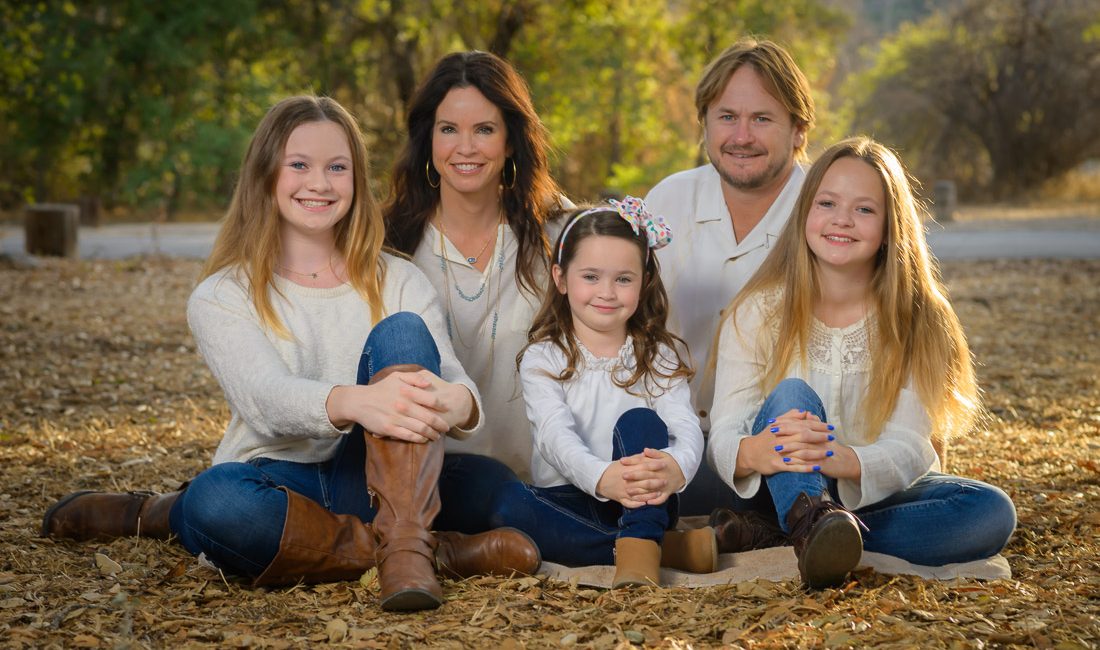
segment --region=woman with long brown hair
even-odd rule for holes
[[[488,528],[488,504],[495,484],[529,474],[532,444],[514,365],[515,356],[527,340],[527,332],[548,279],[548,246],[561,227],[550,217],[557,208],[570,206],[549,174],[547,134],[535,111],[526,83],[507,61],[487,52],[472,51],[447,54],[429,72],[411,101],[407,119],[408,139],[394,168],[390,198],[383,209],[387,244],[407,255],[426,274],[440,296],[448,335],[460,362],[479,387],[484,411],[484,430],[476,439],[447,441],[454,465],[484,487],[484,499],[470,505],[460,521],[444,520],[439,526],[471,532]]]

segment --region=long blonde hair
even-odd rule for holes
[[[247,279],[252,300],[262,324],[284,339],[291,337],[274,309],[268,288],[278,291],[272,282],[276,263],[281,251],[280,217],[275,190],[287,140],[294,129],[305,123],[328,121],[342,127],[351,151],[354,195],[348,214],[335,225],[334,234],[336,250],[343,256],[350,283],[369,304],[375,324],[385,315],[381,295],[385,271],[381,256],[384,233],[380,212],[369,187],[367,152],[363,136],[354,118],[336,101],[328,97],[296,96],[282,100],[269,110],[256,129],[243,160],[233,197],[199,281],[223,269],[234,267]]]
[[[864,136],[841,141],[824,152],[810,168],[792,215],[767,259],[723,313],[723,318],[733,318],[740,306],[758,292],[780,289],[781,296],[771,313],[765,315],[766,322],[778,322],[778,332],[761,327],[757,344],[770,353],[759,385],[766,395],[783,379],[797,357],[807,364],[807,347],[815,301],[820,294],[816,270],[817,262],[806,241],[805,231],[808,214],[826,171],[838,159],[848,157],[859,159],[874,169],[882,181],[886,202],[884,241],[875,263],[870,290],[876,328],[871,338],[871,377],[861,405],[868,443],[877,438],[896,405],[901,390],[910,377],[931,420],[933,442],[939,450],[950,435],[968,431],[979,412],[979,394],[970,351],[960,323],[950,303],[936,262],[929,252],[921,220],[922,213],[913,195],[908,175],[894,151]]]

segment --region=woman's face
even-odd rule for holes
[[[275,190],[276,198],[283,225],[305,234],[312,235],[329,231],[348,214],[354,197],[354,174],[350,146],[343,130],[338,124],[328,121],[302,123],[292,131],[285,146]]]
[[[500,109],[492,103],[474,86],[452,88],[437,108],[432,133],[432,162],[440,177],[440,189],[442,198],[455,194],[473,197],[483,195],[496,197],[506,159],[511,154],[506,126]]]

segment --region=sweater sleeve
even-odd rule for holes
[[[757,493],[762,477],[756,472],[734,479],[740,442],[753,434],[752,424],[763,403],[758,380],[766,368],[756,352],[756,339],[759,328],[763,326],[762,308],[758,300],[749,300],[742,304],[734,318],[725,319],[720,328],[716,366],[714,400],[711,412],[712,422],[707,449],[708,460],[723,481],[731,486],[740,497],[749,498]]]
[[[187,304],[187,319],[200,353],[223,390],[230,407],[256,435],[273,438],[332,438],[343,434],[329,420],[326,403],[334,384],[296,376],[291,372],[260,324],[247,292],[241,284],[226,274],[208,277],[192,294]]]
[[[916,392],[910,384],[901,390],[894,410],[875,442],[867,445],[852,447],[860,461],[861,473],[859,481],[847,480],[838,481],[839,495],[843,504],[850,509],[859,509],[873,504],[906,488],[931,469],[938,460],[931,442],[931,422]]]
[[[567,403],[563,383],[555,378],[563,369],[560,353],[550,344],[536,344],[526,349],[520,367],[520,377],[529,420],[531,424],[535,451],[571,484],[602,502],[608,499],[597,495],[596,488],[599,480],[611,463],[593,454],[578,433],[575,418]]]
[[[440,356],[440,377],[446,381],[463,385],[470,391],[478,417],[474,425],[470,429],[452,428],[448,435],[458,439],[465,439],[480,431],[484,424],[484,412],[479,391],[474,381],[468,375],[456,357],[436,291],[424,274],[411,263],[390,256],[387,260],[388,267],[387,284],[392,283],[397,284],[400,294],[400,309],[420,314],[436,343]]]

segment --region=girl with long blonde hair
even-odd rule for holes
[[[164,539],[174,534],[189,551],[261,585],[358,579],[369,568],[378,567],[383,610],[416,610],[440,606],[443,599],[436,569],[450,576],[535,571],[539,562],[537,548],[519,531],[493,531],[473,536],[431,531],[440,510],[460,510],[473,495],[444,468],[443,437],[467,437],[481,427],[478,391],[455,358],[431,284],[410,262],[382,252],[383,225],[369,188],[366,146],[355,119],[333,99],[301,95],[278,102],[262,120],[246,152],[235,194],[200,282],[188,300],[187,317],[201,354],[224,391],[232,416],[210,467],[179,492],[168,494],[79,492],[62,499],[44,515],[43,535],[81,540],[143,534]]]
[[[1015,526],[1015,508],[1003,491],[981,482],[940,473],[945,439],[970,431],[981,408],[969,347],[923,233],[921,213],[902,163],[891,150],[868,138],[858,136],[833,145],[812,165],[792,216],[767,260],[723,313],[716,358],[716,386],[708,458],[741,500],[773,517],[794,544],[803,581],[813,588],[838,584],[858,562],[863,548],[929,566],[993,556],[1003,548]],[[733,527],[740,521],[727,512],[725,519]]]

